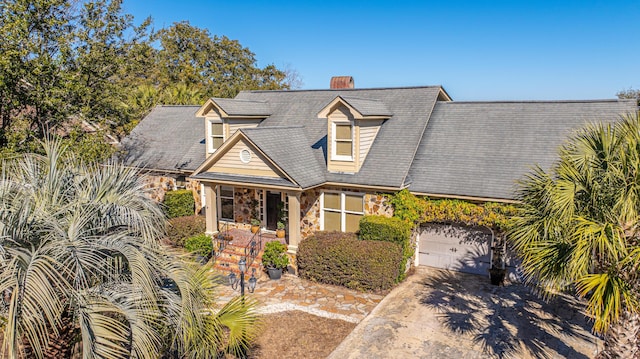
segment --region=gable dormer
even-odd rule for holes
[[[327,119],[327,169],[332,172],[339,172],[356,173],[361,168],[383,122],[391,117],[391,113],[382,101],[376,100],[338,96],[319,112],[318,117]]]
[[[196,113],[196,117],[203,117],[205,120],[205,131],[206,153],[207,157],[213,153],[240,128],[250,128],[257,127],[261,121],[268,117],[271,113],[268,103],[261,101],[253,101],[223,98],[210,98]]]

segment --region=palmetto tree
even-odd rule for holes
[[[624,117],[617,124],[590,124],[570,138],[559,151],[559,159],[548,173],[537,167],[520,183],[517,195],[522,204],[509,235],[521,257],[526,277],[529,281],[541,286],[547,293],[572,287],[587,300],[587,312],[594,318],[594,330],[605,335],[605,349],[599,354],[601,358],[635,358],[639,357],[638,338],[640,323],[637,311],[640,307],[638,286],[640,258],[638,216],[640,212],[640,117],[636,114]]]
[[[164,233],[164,215],[157,205],[146,196],[143,182],[136,171],[116,164],[101,165],[80,163],[64,151],[59,142],[49,141],[44,143],[45,155],[28,154],[3,163],[0,183],[0,291],[3,295],[3,354],[10,358],[69,357],[72,350],[81,351],[84,358],[157,358],[168,353],[176,357],[215,357],[224,351],[241,352],[255,333],[256,315],[251,302],[245,306],[237,299],[218,311],[209,310],[216,291],[208,268],[184,262],[162,250],[157,241]]]

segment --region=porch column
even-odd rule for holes
[[[209,183],[204,183],[205,195],[205,207],[206,229],[206,234],[213,234],[218,232],[217,200],[216,185]]]
[[[301,194],[298,192],[293,192],[287,193],[288,199],[288,216],[289,238],[288,252],[292,254],[297,254],[298,244],[301,239],[301,234],[300,207],[300,198]]]

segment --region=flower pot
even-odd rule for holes
[[[276,237],[279,238],[285,238],[285,235],[286,233],[284,229],[277,229],[276,232]]]
[[[504,269],[491,268],[489,271],[490,275],[490,280],[492,285],[502,285],[504,281],[504,279],[506,275],[506,270]]]
[[[271,280],[277,280],[281,278],[282,274],[282,269],[280,268],[267,268],[267,271]]]
[[[260,226],[258,225],[252,225],[251,228],[251,232],[254,234],[258,232],[260,228]]]

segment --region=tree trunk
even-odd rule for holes
[[[640,358],[638,335],[640,335],[640,315],[630,312],[625,309],[621,314],[618,321],[610,326],[604,337],[604,349],[597,355],[597,359],[636,359]]]
[[[71,314],[72,313],[66,312],[61,319],[61,324],[59,328],[59,335],[57,336],[51,333],[49,337],[49,344],[44,353],[44,359],[73,358],[72,354],[79,335],[79,328],[76,327]]]

